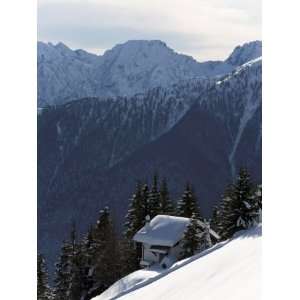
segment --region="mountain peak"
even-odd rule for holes
[[[249,61],[257,58],[261,56],[262,56],[262,42],[258,40],[254,41],[252,41],[236,47],[231,54],[227,59],[226,62],[229,63],[234,66],[239,66]]]
[[[50,56],[53,58],[61,55],[66,56],[64,55],[73,56],[75,55],[73,50],[71,49],[63,43],[61,42],[56,43],[58,44],[54,44],[50,42],[44,43],[46,42],[38,41],[38,55],[40,55],[44,54]]]
[[[54,47],[58,49],[65,50],[70,50],[70,48],[63,43],[62,42],[58,42]]]
[[[111,49],[106,51],[104,55],[118,54],[122,53],[131,56],[131,55],[135,55],[142,52],[145,53],[154,53],[158,51],[163,52],[175,52],[170,48],[163,42],[159,40],[128,40],[127,42],[120,44],[118,44]]]
[[[62,54],[74,55],[74,51],[68,47],[68,46],[61,42],[58,42],[55,46],[54,44],[54,48]]]
[[[167,47],[166,43],[160,40],[128,40],[127,42],[120,44],[116,45],[118,46],[127,47],[138,47],[136,46],[142,47],[140,46],[147,47],[151,47],[156,46],[163,47]]]

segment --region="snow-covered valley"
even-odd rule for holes
[[[260,278],[261,240],[262,233],[261,224],[248,230],[239,232],[230,240],[217,244],[211,248],[199,254],[187,259],[178,262],[169,269],[165,270],[160,269],[155,266],[148,270],[146,269],[137,271],[121,279],[100,295],[92,300],[110,300],[114,299],[131,300],[162,300],[167,299],[178,300],[187,299],[192,300],[196,299],[209,300],[221,300],[225,299],[236,300],[250,300],[259,299],[260,295]]]

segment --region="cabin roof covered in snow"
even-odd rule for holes
[[[133,238],[134,241],[148,244],[153,245],[157,245],[171,247],[175,245],[179,241],[182,239],[187,226],[190,222],[189,218],[171,216],[167,215],[158,215],[152,219],[149,224],[147,224],[136,233]],[[210,234],[219,240],[219,235],[210,229]],[[205,224],[203,222],[199,221],[201,227],[204,228]]]
[[[189,218],[169,216],[167,215],[158,215],[152,219],[148,225],[147,224],[137,232],[133,238],[133,240],[137,242],[146,243],[152,245],[156,245],[172,247],[174,245],[183,237],[184,232],[190,221]]]

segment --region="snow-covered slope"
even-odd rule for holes
[[[261,41],[254,41],[252,42],[246,43],[242,46],[237,46],[232,53],[228,58],[226,61],[228,63],[235,66],[240,66],[245,63],[258,57],[262,56],[262,45]]]
[[[113,299],[132,300],[161,300],[165,299],[180,300],[185,299],[194,300],[221,300],[225,299],[236,300],[254,300],[260,298],[260,269],[261,247],[261,226],[260,226],[238,233],[235,238],[227,242],[220,243],[200,254],[177,263],[171,269],[166,271],[152,270],[143,270],[135,272],[122,279],[113,285],[102,294],[93,300],[109,300]]]
[[[210,90],[201,100],[204,106],[207,106],[211,111],[225,119],[228,117],[224,113],[224,109],[231,113],[234,112],[226,122],[227,127],[232,134],[232,147],[228,159],[230,164],[232,177],[235,177],[236,169],[239,164],[237,162],[236,153],[248,124],[261,109],[262,77],[262,58],[258,57],[245,63],[241,66],[237,67],[231,74],[227,75],[216,83],[215,89]],[[255,143],[258,145],[261,139],[261,130],[257,130],[257,139]],[[241,96],[242,94],[243,101],[241,101]]]
[[[142,93],[157,86],[166,87],[179,81],[206,76],[212,77],[229,73],[237,66],[251,59],[261,56],[261,52],[256,44],[261,42],[255,42],[253,47],[251,42],[236,49],[227,61],[211,61],[200,63],[189,56],[176,53],[163,42],[158,40],[147,41],[143,40],[133,40],[116,46],[110,50],[106,51],[102,57],[79,50],[72,50],[62,43],[56,44],[38,42],[38,103],[40,107],[50,104],[59,104],[85,97],[99,97],[131,96],[137,93]]]
[[[97,71],[96,81],[100,83],[97,87],[97,94],[103,94],[108,96],[125,95],[129,96],[159,86],[165,87],[180,80],[184,80],[202,76],[209,76],[226,73],[232,69],[233,66],[218,62],[199,63],[191,57],[177,53],[166,45],[164,42],[157,40],[148,41],[142,40],[133,40],[122,44],[116,45],[113,49],[106,51],[103,57],[103,63]]]
[[[148,284],[152,281],[157,280],[158,276],[163,274],[166,270],[161,268],[158,266],[153,266],[149,269],[142,269],[134,272],[119,280],[110,287],[99,296],[93,299],[96,300],[104,300],[113,299],[128,292]]]
[[[93,54],[88,53],[82,50],[73,51],[61,42],[56,45],[49,43],[38,42],[37,49],[37,70],[38,74],[37,78],[38,84],[37,88],[38,98],[38,106],[42,107],[48,104],[56,104],[63,103],[72,99],[84,98],[95,94],[95,88],[93,83],[90,79],[93,75],[93,70],[98,64],[101,58]]]

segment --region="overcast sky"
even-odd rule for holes
[[[38,0],[38,40],[55,43],[61,41],[73,49],[81,48],[97,54],[101,54],[115,45],[133,39],[159,39],[164,41],[172,48],[178,52],[191,55],[200,61],[212,59],[225,59],[236,45],[253,40],[261,39],[261,0],[256,0]]]

